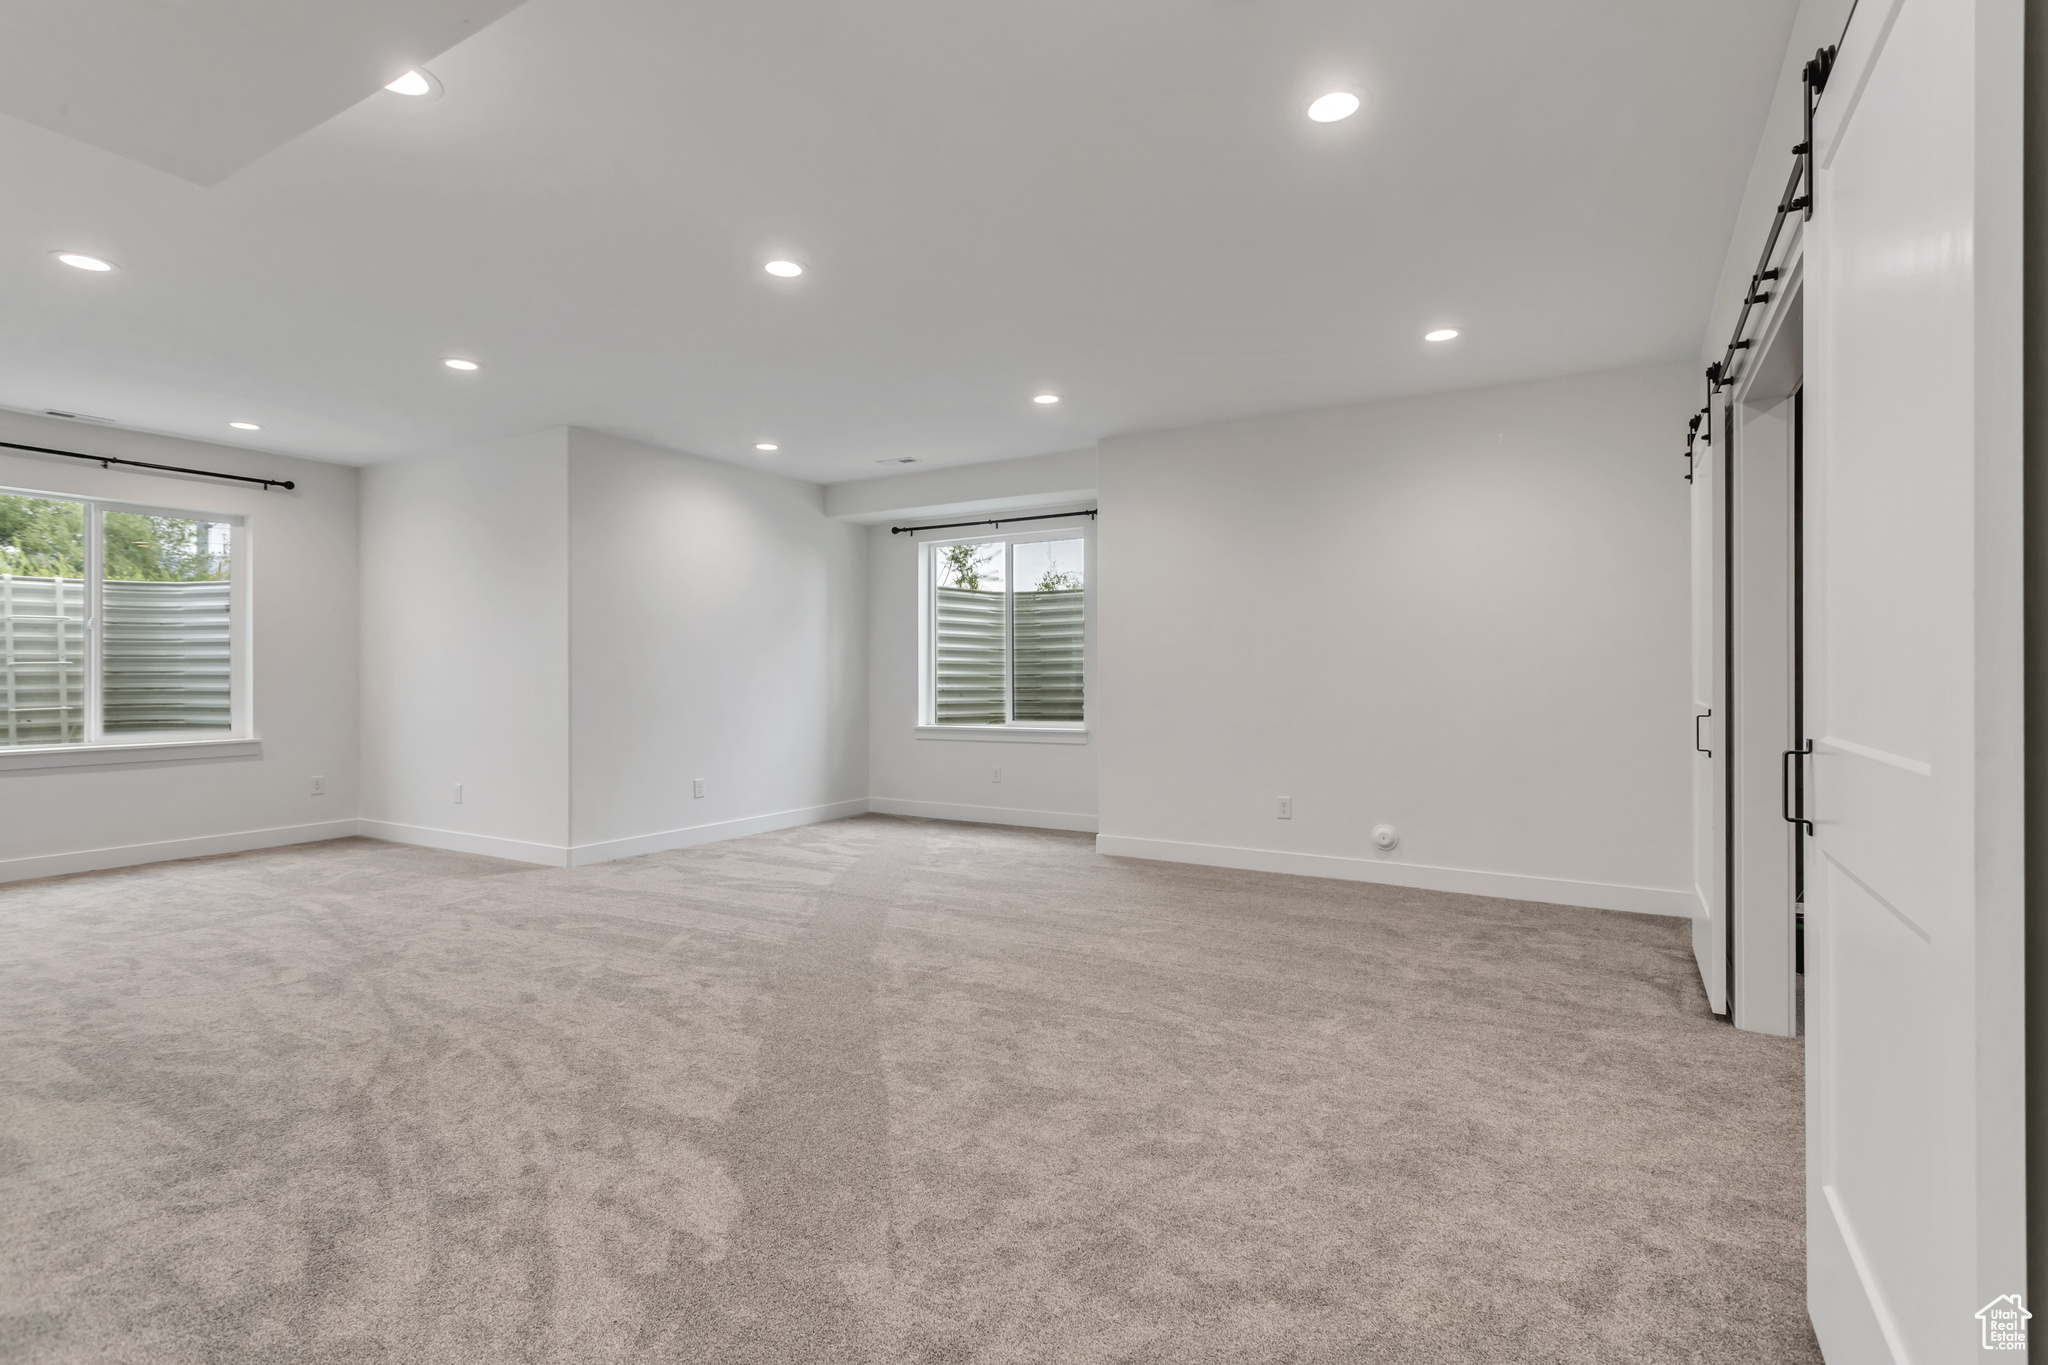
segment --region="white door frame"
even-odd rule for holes
[[[1747,1030],[1794,1037],[1799,1030],[1795,889],[1796,827],[1785,820],[1786,751],[1795,748],[1792,644],[1794,566],[1792,397],[1803,379],[1803,232],[1794,224],[1764,318],[1732,396],[1729,611],[1729,717],[1731,878],[1729,912],[1733,934],[1734,1024]]]
[[[1794,897],[1795,835],[1784,817],[1784,751],[1794,747],[1791,644],[1793,554],[1790,398],[1803,381],[1803,230],[1796,219],[1788,227],[1753,343],[1731,387],[1713,395],[1709,423],[1714,439],[1695,445],[1693,501],[1693,693],[1696,715],[1694,802],[1695,886],[1700,905],[1693,927],[1694,950],[1711,1009],[1747,1030],[1790,1036],[1800,1031]]]

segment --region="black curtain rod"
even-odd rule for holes
[[[279,487],[289,490],[296,488],[293,480],[281,480],[239,475],[147,462],[4,441],[0,441],[0,447],[95,461],[104,467],[118,465],[258,484],[264,488]]]
[[[1008,523],[1067,518],[1078,516],[1097,517],[1097,509],[1088,509],[1081,512],[1034,515],[989,520],[919,526],[899,526],[891,528],[892,535],[932,529],[951,529],[976,526],[999,526]]]

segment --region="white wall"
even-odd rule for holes
[[[254,527],[257,714],[262,760],[0,777],[0,859],[40,858],[120,844],[211,851],[201,840],[342,834],[359,812],[364,832],[547,862],[587,861],[873,808],[1086,829],[1101,817],[1104,850],[1443,886],[1500,894],[1686,913],[1686,520],[1673,439],[1692,403],[1689,372],[1657,368],[1120,438],[1103,445],[1089,744],[917,740],[917,566],[914,539],[854,522],[992,497],[1041,499],[1092,473],[1068,455],[865,483],[835,522],[818,487],[579,430],[559,429],[362,471],[359,581],[354,469],[0,414],[7,437],[249,471],[285,470],[302,483],[295,495],[164,481],[64,462],[0,456],[0,483],[249,513]],[[1368,841],[1381,819],[1401,826],[1403,846],[1385,858]],[[361,790],[356,783],[357,621],[361,619]],[[1297,801],[1292,822],[1271,817],[1279,794]],[[1238,631],[1219,647],[1214,620]]]
[[[1097,583],[1102,851],[1336,876],[1624,909],[1689,915],[1688,520],[1678,445],[1694,392],[1688,366],[1609,373],[1120,438],[1102,443]],[[1381,821],[1398,826],[1402,843],[1390,856],[1375,852],[1370,831]],[[1295,800],[1291,821],[1274,816],[1280,795]]]
[[[382,837],[544,862],[563,862],[569,841],[568,520],[568,438],[559,428],[441,455],[370,466],[362,480],[362,679],[364,832]],[[456,783],[464,785],[462,804],[452,800]],[[337,617],[326,628],[347,629]]]
[[[558,428],[436,457],[378,465],[365,472],[363,501],[364,833],[557,865],[597,861],[858,812],[866,808],[866,560],[862,529],[824,517],[820,487],[574,428]],[[705,779],[706,797],[692,798],[692,778]]]
[[[931,536],[896,535],[884,524],[869,528],[871,618],[869,723],[873,809],[887,813],[1080,830],[1096,829],[1097,748],[1093,732],[1083,744],[920,738],[916,730],[919,707],[919,542]],[[1006,475],[998,466],[975,466],[994,484]],[[1002,767],[1002,782],[991,781],[996,766]],[[1090,698],[1090,730],[1095,729]]]
[[[867,793],[867,566],[865,529],[824,517],[821,487],[579,429],[569,431],[569,509],[574,764],[572,841],[576,862],[626,855],[862,811]],[[704,778],[706,796],[692,798],[693,778]]]
[[[351,834],[357,799],[357,471],[351,467],[301,460],[255,451],[0,411],[0,440],[291,480],[298,486],[290,491],[96,466],[73,460],[0,451],[0,487],[133,501],[163,507],[242,515],[249,518],[253,726],[262,743],[262,756],[101,768],[0,773],[0,881]],[[326,795],[312,796],[310,777],[325,777]]]

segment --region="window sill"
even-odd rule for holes
[[[127,744],[71,745],[28,748],[0,748],[0,772],[189,761],[207,759],[261,757],[261,740],[249,738],[225,738],[201,740],[156,741]]]
[[[927,725],[915,726],[915,738],[925,739],[1066,744],[1085,744],[1089,742],[1089,733],[1085,726],[1060,727],[1011,725],[1007,726]]]

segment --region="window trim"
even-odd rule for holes
[[[86,653],[86,738],[77,744],[0,746],[0,772],[70,767],[260,755],[260,742],[253,730],[253,673],[250,644],[250,517],[246,515],[8,486],[3,486],[0,495],[79,504],[83,509]],[[137,731],[108,736],[103,730],[103,679],[104,517],[109,512],[176,518],[229,526],[229,728],[216,731]]]
[[[0,773],[70,768],[254,757],[262,757],[262,741],[252,737],[210,737],[196,740],[5,747],[0,747]]]
[[[949,535],[937,530],[918,535],[919,637],[916,722],[913,729],[917,739],[978,740],[1075,744],[1088,742],[1095,655],[1095,519],[1077,512],[1072,523],[1036,524],[1031,529],[1012,533],[998,527],[984,536]],[[1009,721],[999,725],[941,725],[936,722],[936,547],[940,545],[1002,543],[1010,546],[1041,541],[1075,539],[1083,541],[1083,721],[1070,723]],[[1014,632],[1013,552],[1005,548],[1005,636],[1012,640]],[[1005,677],[1006,692],[1014,693],[1014,657]],[[1006,710],[1014,711],[1014,695],[1006,696]]]
[[[915,727],[915,738],[922,740],[1005,742],[1027,742],[1061,744],[1087,744],[1090,733],[1086,724],[1070,725],[1032,723],[979,726],[920,724]]]

